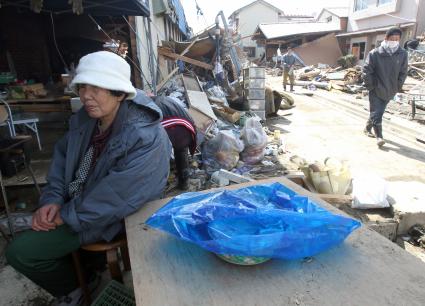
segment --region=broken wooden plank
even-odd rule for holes
[[[329,82],[325,82],[309,81],[302,81],[296,80],[295,83],[295,85],[300,86],[307,86],[312,84],[318,88],[320,88],[328,90],[328,91],[331,90],[331,86]]]
[[[418,68],[410,65],[408,66],[413,69],[422,73],[425,73],[425,70],[421,69]]]
[[[157,91],[159,91],[168,81],[179,69],[180,68],[176,67],[165,77],[161,83],[159,83],[157,87]],[[184,49],[180,55],[184,56],[197,41],[197,39],[195,39]]]
[[[178,67],[174,68],[161,82],[162,83],[159,83],[157,87],[157,91],[159,91],[169,80],[179,69]]]
[[[317,191],[313,184],[311,183],[310,182],[307,178],[303,178],[302,180],[304,185],[308,191],[309,190],[311,192],[317,193]]]
[[[217,105],[213,107],[213,110],[216,115],[221,117],[233,124],[240,120],[241,114],[241,113],[229,107],[223,106],[221,102],[221,105]],[[212,101],[211,98],[213,97],[209,97],[209,100]]]
[[[219,171],[219,175],[222,177],[226,178],[230,181],[240,184],[241,183],[250,182],[254,181],[254,179],[247,177],[234,173],[231,172],[224,169],[220,169]]]
[[[214,67],[211,65],[188,57],[171,52],[163,48],[158,48],[158,53],[163,56],[170,58],[174,60],[180,60],[193,65],[209,70],[213,70]]]
[[[181,76],[185,90],[188,91],[188,90],[193,91],[203,91],[201,86],[196,76],[190,76],[182,74]]]
[[[195,108],[204,114],[212,119],[217,120],[217,119],[216,115],[215,115],[207,96],[204,92],[187,90],[186,92],[188,103],[189,101],[190,108]]]
[[[351,195],[347,195],[329,194],[317,194],[317,196],[321,198],[323,200],[331,204],[338,204],[351,205],[353,198]]]

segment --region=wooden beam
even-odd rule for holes
[[[159,91],[168,81],[178,70],[180,68],[176,67],[159,83],[157,87],[157,91]],[[199,39],[196,39],[191,42],[191,43],[180,55],[182,56],[187,53],[190,49],[198,40]],[[158,51],[159,53],[159,50]]]
[[[167,50],[162,48],[158,48],[158,54],[169,58],[175,60],[181,60],[183,61],[202,68],[209,70],[213,70],[213,66],[209,64],[181,55],[168,51]]]
[[[139,64],[140,66],[139,61],[137,55],[137,38],[135,33],[129,28],[130,37],[130,41],[131,57],[133,62]],[[136,88],[143,88],[143,82],[140,74],[138,70],[136,69],[132,69],[134,82]],[[129,20],[129,22],[134,29],[136,28],[135,21],[135,17],[133,16],[128,16]]]
[[[338,204],[351,205],[353,198],[351,195],[346,195],[328,194],[317,194],[318,198],[319,197],[323,200],[331,204]]]
[[[409,65],[410,68],[418,71],[422,73],[425,73],[425,70],[421,69],[418,68],[413,66]]]

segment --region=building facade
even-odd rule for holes
[[[318,16],[316,20],[320,23],[321,22],[334,23],[332,24],[339,25],[342,32],[346,32],[347,30],[348,23],[349,9],[348,7],[335,7],[331,8],[324,8]]]
[[[149,90],[153,90],[153,84],[158,84],[172,69],[170,62],[158,56],[158,52],[157,47],[162,45],[162,41],[167,41],[171,40],[178,41],[183,41],[189,39],[192,34],[186,20],[184,10],[179,0],[145,0],[149,2],[150,14],[150,23],[148,18],[139,16],[135,18],[137,35],[137,52],[140,65],[143,82],[143,88]]]
[[[265,1],[259,0],[251,3],[237,10],[230,15],[229,22],[233,29],[241,38],[241,46],[247,54],[249,58],[255,58],[260,56],[264,51],[264,47],[258,47],[255,41],[251,40],[251,38],[259,23],[274,23],[279,22],[279,16],[284,15],[283,11],[277,8]]]
[[[240,45],[247,54],[249,58],[256,58],[261,57],[265,50],[264,46],[258,46],[256,42],[252,39],[259,24],[264,23],[276,23],[292,21],[296,21],[313,18],[312,16],[304,15],[297,15],[293,14],[289,15],[285,15],[283,11],[267,2],[262,0],[257,0],[237,10],[230,15],[229,22],[236,34],[241,38]]]
[[[338,37],[344,46],[344,52],[354,54],[359,60],[359,64],[363,63],[369,51],[380,45],[385,37],[385,33],[390,27],[399,26],[403,33],[402,42],[420,35],[425,31],[425,1],[421,0],[350,0],[347,33],[338,34]]]

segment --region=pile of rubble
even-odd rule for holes
[[[422,41],[418,40],[413,41],[409,43],[408,47],[409,65],[409,75],[417,79],[421,80],[425,80],[425,39],[422,39]]]
[[[224,186],[232,183],[239,183],[267,177],[280,176],[288,173],[288,169],[280,164],[277,157],[285,152],[283,144],[283,138],[270,132],[267,127],[263,126],[264,120],[253,111],[247,110],[240,111],[230,107],[231,100],[231,94],[222,87],[214,83],[200,78],[194,74],[178,74],[169,80],[162,88],[160,94],[167,96],[187,110],[194,120],[197,130],[197,139],[198,149],[190,163],[190,176],[189,185],[190,191],[197,191],[219,186]],[[279,105],[274,105],[275,100],[279,104],[284,100],[283,108],[290,107],[286,103],[293,103],[292,99],[285,100],[280,94],[264,89],[273,100],[273,112],[277,112]],[[238,92],[238,85],[233,84],[234,92]],[[174,177],[170,175],[170,182],[176,181]],[[176,187],[171,185],[169,191]]]
[[[310,90],[314,90],[318,88],[329,90],[333,89],[355,94],[361,92],[366,89],[362,86],[362,78],[361,71],[363,69],[359,66],[345,69],[340,66],[335,68],[331,68],[327,66],[318,64],[320,65],[310,66],[299,69],[295,71],[296,81],[296,85],[303,86]]]

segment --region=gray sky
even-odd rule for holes
[[[226,18],[234,11],[254,1],[252,0],[180,0],[185,10],[186,17],[190,27],[192,27],[195,34],[209,25],[214,24],[215,18],[219,11],[223,9]],[[270,0],[266,1],[279,8],[287,14],[320,12],[323,7],[339,7],[348,6],[349,0]],[[197,16],[196,1],[204,14],[204,16]]]

